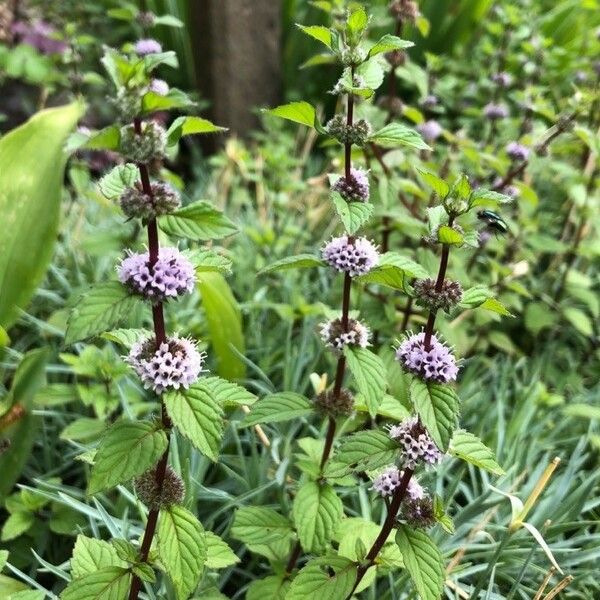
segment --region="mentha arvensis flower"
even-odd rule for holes
[[[426,381],[445,383],[456,380],[458,369],[455,359],[449,348],[437,340],[436,336],[432,334],[429,348],[425,349],[425,332],[409,335],[401,344],[396,351],[396,358],[405,370],[414,374]]]
[[[404,471],[400,471],[396,466],[391,466],[382,471],[373,481],[372,489],[379,493],[382,497],[391,496],[399,485],[404,475]],[[409,481],[406,491],[409,498],[413,500],[417,500],[423,498],[425,493],[423,488],[413,477]]]
[[[133,125],[129,125],[121,128],[120,153],[133,162],[144,164],[148,163],[154,160],[160,160],[165,157],[167,144],[167,137],[166,130],[158,123],[154,121],[146,121],[140,124],[141,131],[138,133]]]
[[[368,202],[370,190],[369,185],[369,180],[366,170],[352,168],[348,179],[345,175],[338,178],[332,186],[332,191],[338,192],[347,202]]]
[[[514,141],[507,144],[506,149],[507,154],[512,160],[519,161],[526,161],[529,157],[530,151],[528,147],[517,142]]]
[[[491,102],[484,107],[483,112],[485,117],[490,120],[499,120],[508,117],[509,113],[508,108],[503,104]]]
[[[428,142],[432,142],[439,138],[443,131],[442,127],[440,125],[437,121],[433,120],[429,120],[422,124],[417,127],[417,129],[422,136],[424,140]]]
[[[176,248],[166,247],[160,249],[157,261],[151,266],[149,253],[129,254],[118,267],[119,280],[133,293],[137,294],[155,303],[162,302],[192,292],[196,281],[195,270],[191,262]]]
[[[364,348],[369,345],[369,329],[359,321],[352,319],[348,319],[347,327],[344,327],[341,319],[334,319],[321,324],[320,329],[321,338],[327,347],[335,351],[341,351],[346,346],[358,346]]]
[[[443,455],[431,438],[427,430],[421,423],[417,417],[409,417],[398,426],[392,426],[389,431],[390,437],[399,443],[402,449],[403,453],[401,458],[403,466],[412,470],[422,463],[429,466],[435,465],[442,461]]]
[[[375,246],[372,242],[365,238],[350,238],[347,234],[329,241],[322,250],[322,256],[325,261],[337,271],[347,273],[352,277],[363,275],[367,273],[376,266],[379,260],[379,255]]]
[[[146,389],[151,389],[158,394],[171,389],[187,388],[198,379],[205,359],[205,354],[198,351],[194,342],[187,339],[174,336],[169,338],[157,348],[153,337],[133,345],[126,360],[135,371]]]
[[[153,39],[141,39],[136,42],[134,48],[135,53],[139,56],[144,56],[153,54],[157,54],[162,52],[162,48],[161,44],[157,41]]]
[[[162,182],[152,182],[151,185],[152,196],[145,194],[142,188],[138,185],[127,188],[123,191],[119,199],[120,206],[124,214],[129,218],[138,218],[145,222],[162,215],[172,213],[180,207],[181,203],[179,195],[169,184]]]

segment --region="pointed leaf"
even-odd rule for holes
[[[393,463],[399,454],[399,448],[397,443],[384,431],[372,430],[374,431],[363,431],[356,433],[345,439],[334,457],[336,463],[347,465],[348,469],[352,469],[358,471],[367,471],[376,469]]]
[[[317,597],[321,600],[346,600],[352,592],[356,578],[357,570],[356,564],[347,558],[333,556],[325,558],[316,558],[307,563],[295,577],[284,600],[304,600]]]
[[[386,370],[382,361],[376,354],[365,348],[347,346],[344,351],[348,366],[355,380],[358,389],[364,400],[372,417],[377,414],[377,410],[383,399],[387,385],[386,380]]]
[[[430,150],[430,148],[424,141],[418,132],[399,123],[390,123],[374,133],[369,137],[369,141],[383,148],[394,148],[402,146],[406,146],[415,149]]]
[[[160,218],[159,223],[160,228],[167,234],[186,239],[197,241],[204,241],[214,239],[220,239],[231,235],[237,232],[237,228],[229,218],[207,201],[199,200],[188,205],[173,213]]]
[[[276,108],[265,110],[268,114],[292,121],[312,128],[316,127],[318,123],[315,108],[307,102],[302,101],[298,102],[294,102],[276,107]]]
[[[300,24],[297,24],[297,27],[306,34],[311,37],[319,41],[330,49],[332,48],[332,33],[330,29],[326,27],[322,26],[304,26]]]
[[[390,52],[394,50],[399,50],[408,48],[414,46],[413,42],[401,39],[400,37],[389,34],[386,34],[373,45],[369,51],[368,58],[370,58],[377,55],[377,54]]]
[[[366,202],[346,202],[339,193],[335,192],[331,194],[332,201],[341,220],[348,234],[353,235],[368,221],[372,214],[374,209],[373,204]]]
[[[493,451],[484,444],[478,437],[471,433],[464,430],[458,430],[454,432],[450,444],[449,453],[454,456],[497,475],[503,475],[505,472],[497,462]]]
[[[118,567],[107,567],[98,571],[87,574],[71,582],[60,595],[60,600],[126,600],[131,580],[131,573],[126,569]]]
[[[244,507],[237,510],[234,516],[234,521],[231,530],[231,535],[235,538],[247,544],[267,544],[283,540],[287,540],[291,535],[293,531],[292,524],[288,519],[274,510],[263,507]]]
[[[269,395],[258,401],[253,407],[251,413],[246,416],[239,427],[247,427],[262,423],[268,423],[284,421],[309,416],[314,411],[314,406],[312,402],[302,395],[292,392],[282,392]]]

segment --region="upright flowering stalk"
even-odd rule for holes
[[[127,250],[117,266],[117,280],[95,286],[81,297],[69,320],[66,343],[72,343],[114,328],[127,318],[138,303],[150,308],[152,331],[118,329],[109,336],[129,349],[125,359],[142,384],[158,401],[160,415],[140,421],[121,418],[106,431],[94,453],[88,492],[92,495],[131,482],[138,497],[148,510],[141,539],[112,539],[111,560],[101,561],[97,569],[75,569],[93,542],[80,538],[73,551],[73,580],[62,594],[63,599],[79,598],[78,590],[86,589],[88,596],[137,599],[142,586],[155,583],[157,566],[170,578],[180,600],[187,598],[196,590],[206,561],[206,541],[204,531],[193,513],[183,506],[186,497],[184,481],[169,464],[170,441],[175,431],[186,438],[201,452],[216,462],[223,425],[222,393],[243,392],[251,404],[252,397],[236,386],[216,377],[202,378],[206,354],[200,351],[196,341],[166,328],[165,309],[183,296],[194,293],[198,271],[228,269],[227,260],[208,250],[181,251],[176,245],[160,246],[159,228],[169,236],[199,241],[220,237],[235,230],[231,222],[204,200],[181,207],[180,192],[161,179],[163,158],[175,153],[177,142],[184,135],[222,130],[203,118],[188,116],[178,117],[167,130],[154,113],[193,105],[181,90],[171,90],[166,82],[155,77],[158,66],[178,66],[174,52],[163,52],[159,42],[146,38],[121,51],[107,49],[103,62],[117,91],[111,97],[119,122],[80,140],[84,147],[106,148],[120,152],[125,162],[103,177],[99,184],[100,192],[119,205],[127,220],[138,220],[146,229],[146,247]]]

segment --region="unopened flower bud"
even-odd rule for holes
[[[141,124],[141,131],[138,135],[133,125],[129,125],[121,128],[121,132],[120,151],[125,157],[133,162],[144,164],[163,159],[166,153],[167,137],[165,129],[160,125],[154,121],[146,121]]]
[[[322,391],[317,397],[315,403],[317,410],[324,415],[336,418],[342,416],[346,416],[352,413],[354,406],[354,400],[352,394],[346,389],[342,389],[339,394],[335,394],[334,390]]]
[[[413,284],[417,304],[431,311],[443,310],[449,312],[459,303],[462,297],[462,287],[458,282],[446,279],[444,280],[440,291],[436,291],[436,281],[430,278],[417,280]]]
[[[167,466],[165,472],[164,478],[160,487],[157,478],[157,468],[155,467],[134,480],[134,485],[137,495],[150,510],[156,510],[176,504],[181,504],[185,495],[185,487],[183,481],[175,471],[169,466]]]

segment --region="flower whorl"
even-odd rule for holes
[[[426,381],[445,383],[456,380],[458,369],[456,360],[450,350],[432,334],[429,348],[425,349],[425,332],[409,335],[401,344],[396,351],[396,358],[405,370],[414,374]]]
[[[364,202],[368,201],[370,192],[369,179],[366,171],[359,169],[352,168],[348,178],[344,175],[338,178],[336,182],[332,186],[332,191],[338,192],[346,202]]]
[[[391,466],[382,471],[373,481],[372,489],[379,493],[382,497],[391,496],[399,485],[404,475],[404,471],[400,471],[396,466]],[[407,494],[410,499],[417,500],[423,497],[425,492],[421,485],[412,476],[406,490]]]
[[[379,255],[375,246],[372,242],[365,238],[351,238],[346,235],[336,238],[334,238],[323,247],[322,252],[323,259],[331,266],[339,272],[347,273],[353,277],[363,275],[367,273],[376,266],[379,260]]]
[[[181,203],[179,196],[175,189],[168,184],[163,182],[152,182],[151,185],[152,196],[146,195],[139,185],[127,188],[123,191],[119,199],[120,206],[124,214],[129,218],[139,218],[145,222],[162,215],[168,214],[175,211],[180,207]]]
[[[364,324],[354,319],[348,319],[347,327],[344,327],[341,319],[334,319],[321,324],[320,331],[321,338],[326,346],[334,351],[338,352],[342,351],[345,346],[358,346],[364,348],[369,345],[369,339],[370,331]]]
[[[435,465],[442,461],[443,455],[431,438],[426,428],[422,425],[417,417],[409,417],[399,425],[390,427],[389,434],[392,439],[396,440],[403,450],[403,454],[401,458],[403,466],[412,470],[422,463],[429,466]]]
[[[133,162],[144,164],[157,160],[163,159],[166,155],[167,139],[167,135],[165,130],[161,125],[154,121],[144,121],[140,126],[142,131],[138,134],[135,129],[134,125],[128,125],[121,128],[120,151],[125,157]]]

